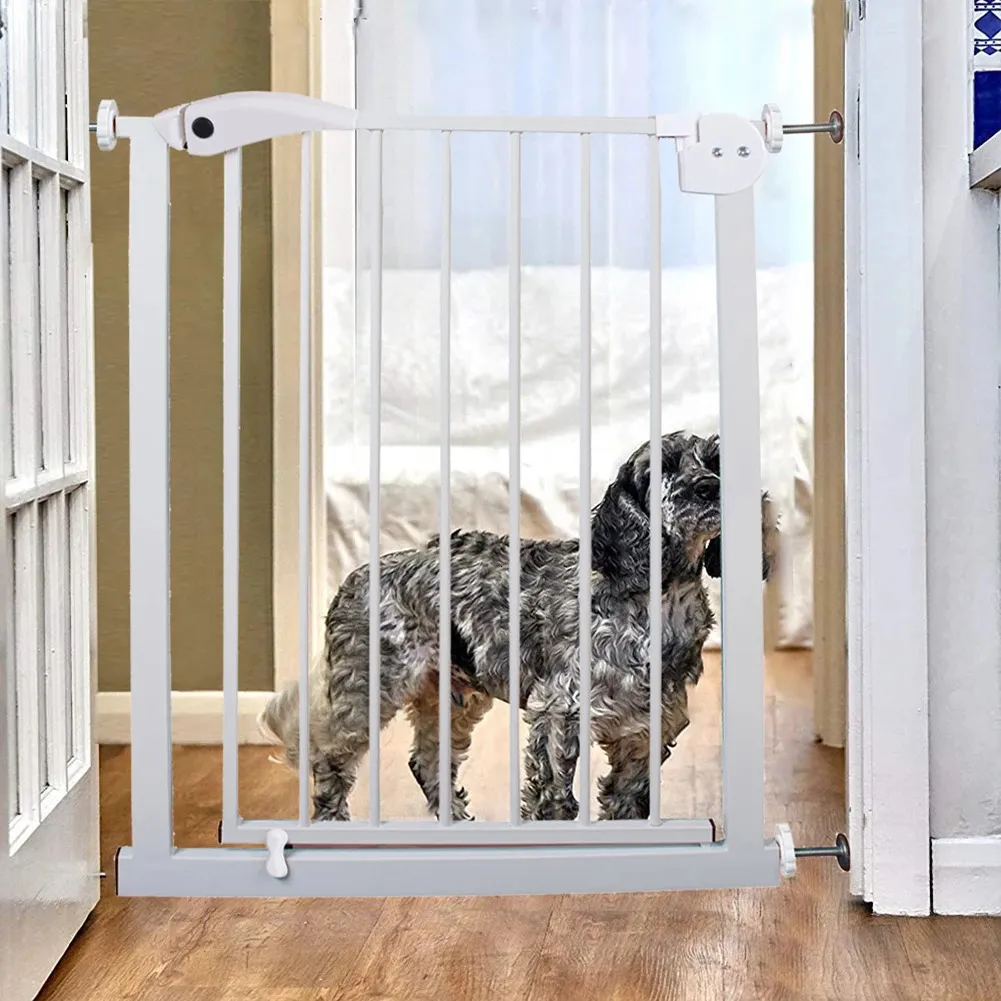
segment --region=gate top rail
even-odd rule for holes
[[[768,153],[780,152],[785,132],[795,134],[827,132],[836,143],[844,137],[841,113],[834,111],[828,123],[783,126],[779,108],[772,103],[764,106],[760,119],[751,120],[729,113],[700,114],[680,113],[624,117],[577,116],[405,115],[359,111],[304,95],[265,91],[246,91],[213,96],[167,109],[151,118],[154,128],[168,146],[196,156],[213,156],[276,137],[320,131],[418,131],[515,134],[630,135],[675,139],[677,147],[681,190],[707,194],[729,194],[752,187],[764,169]],[[130,136],[133,118],[119,117],[116,102],[107,100],[100,103],[96,124],[91,125],[101,149],[112,149],[118,138]]]

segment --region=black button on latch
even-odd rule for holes
[[[191,126],[192,131],[197,138],[203,139],[207,139],[213,135],[214,131],[214,126],[210,119],[203,117],[199,117],[194,119]]]

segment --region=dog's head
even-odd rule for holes
[[[720,489],[720,452],[718,435],[705,438],[681,432],[663,435],[661,453],[661,516],[663,581],[699,573],[703,566],[710,575],[718,578],[722,573]],[[648,441],[639,447],[622,466],[595,512],[592,524],[593,564],[606,578],[619,580],[623,585],[649,586],[650,476],[650,450]],[[762,494],[763,578],[767,580],[771,567],[771,506]]]

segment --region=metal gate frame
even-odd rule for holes
[[[166,896],[386,896],[644,891],[774,885],[796,871],[795,851],[788,825],[779,824],[774,838],[764,839],[764,716],[757,315],[753,186],[783,142],[781,115],[769,104],[756,122],[730,114],[670,115],[631,118],[400,116],[359,112],[300,95],[248,92],[219,95],[167,110],[151,118],[119,117],[114,101],[102,101],[95,130],[100,148],[112,149],[120,137],[130,142],[129,255],[132,822],[133,844],[118,851],[117,876],[119,894]],[[651,820],[591,823],[585,793],[577,822],[521,822],[517,699],[511,699],[511,820],[507,823],[452,823],[447,797],[438,822],[384,822],[379,815],[379,643],[370,644],[370,760],[373,808],[368,821],[310,823],[307,768],[299,767],[299,821],[242,821],[237,810],[238,574],[241,158],[244,145],[299,132],[303,151],[300,373],[300,692],[308,691],[310,294],[311,136],[319,130],[363,130],[373,135],[372,179],[378,195],[373,215],[372,330],[371,524],[379,526],[379,383],[381,357],[382,141],[384,131],[417,130],[442,134],[444,233],[450,234],[450,140],[453,132],[495,132],[511,136],[511,331],[520,330],[520,153],[523,133],[574,134],[582,141],[581,357],[590,359],[590,135],[647,136],[651,213],[651,400],[660,399],[661,285],[660,140],[675,139],[680,190],[715,198],[716,258],[720,393],[722,548],[722,776],[725,837],[717,841],[711,820],[660,820],[660,644],[651,644]],[[169,316],[169,150],[200,156],[224,155],[224,509],[223,524],[224,616],[223,841],[260,846],[177,850],[173,842],[170,615]],[[581,519],[580,595],[583,626],[590,606],[590,523],[586,504]],[[511,422],[510,535],[519,539],[519,424]],[[581,748],[589,748],[589,628],[581,628]],[[590,414],[589,365],[582,366],[581,483],[589,483]],[[450,236],[442,247],[442,376],[448,376]],[[651,631],[660,630],[660,532],[651,532]],[[441,565],[442,649],[448,650],[449,563],[445,546]],[[517,412],[520,387],[518,337],[511,337],[511,411]],[[449,676],[441,671],[440,734],[450,732]],[[660,449],[651,449],[651,509],[661,501]],[[517,614],[511,616],[511,686],[517,692],[519,633]],[[440,743],[441,791],[451,789],[448,740]],[[300,699],[301,762],[307,760],[308,699]],[[840,116],[826,125],[786,127],[785,131],[828,131],[839,142]],[[519,561],[511,546],[512,611],[517,608]],[[651,441],[661,437],[660,408],[651,406]],[[370,636],[378,635],[378,600],[370,602]],[[580,754],[581,789],[587,788],[588,754]],[[442,523],[448,531],[448,489],[442,489]],[[442,447],[443,484],[448,482],[449,447]],[[379,560],[379,532],[375,527],[370,560]]]

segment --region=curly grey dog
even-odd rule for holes
[[[592,596],[591,735],[607,754],[610,770],[599,782],[599,819],[641,819],[649,814],[649,608],[650,452],[646,442],[625,462],[592,514]],[[521,704],[529,731],[525,755],[522,816],[531,820],[573,819],[579,811],[572,783],[579,753],[578,540],[521,541]],[[676,431],[662,438],[662,764],[688,721],[686,689],[702,676],[702,648],[714,622],[701,572],[721,576],[719,436],[704,438]],[[391,553],[381,558],[381,718],[383,727],[404,708],[415,732],[410,767],[434,814],[438,808],[439,537],[435,536],[422,548]],[[508,702],[508,536],[458,530],[450,536],[452,593],[451,672],[453,683],[452,735],[452,807],[455,820],[469,820],[467,792],[455,786],[458,769],[468,755],[473,730],[496,698]],[[368,565],[351,572],[328,608],[324,660],[311,675],[309,744],[315,820],[348,820],[348,797],[368,741]],[[273,698],[261,716],[262,731],[284,747],[284,760],[295,769],[298,756],[298,691],[294,683]],[[769,506],[762,494],[763,578],[771,571]]]

